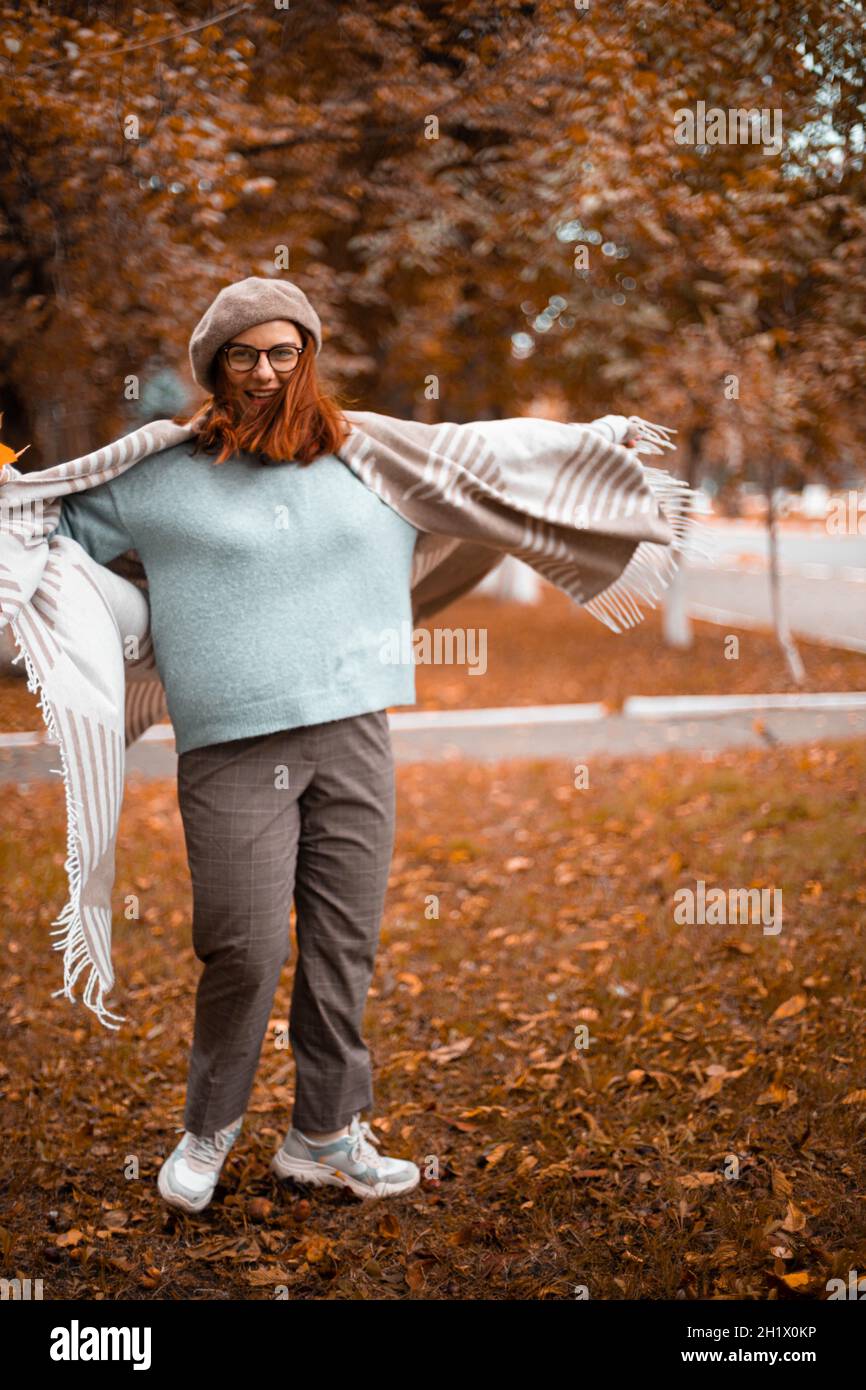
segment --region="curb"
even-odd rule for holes
[[[809,694],[675,696],[627,697],[620,711],[613,711],[603,702],[566,705],[499,707],[390,713],[388,717],[391,731],[396,734],[443,730],[482,730],[595,723],[614,718],[640,723],[685,720],[770,711],[801,712],[866,712],[866,692],[818,692]],[[43,731],[0,734],[0,749],[23,749],[55,745]],[[174,744],[174,730],[169,722],[149,727],[136,743]]]
[[[691,696],[628,697],[622,706],[622,716],[638,720],[654,720],[705,717],[747,712],[780,711],[855,711],[866,710],[866,692],[817,692],[809,694]]]

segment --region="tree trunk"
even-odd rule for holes
[[[668,647],[684,650],[692,647],[694,638],[686,598],[686,582],[680,555],[680,564],[670,584],[665,591],[662,608],[663,640]],[[699,427],[691,431],[688,441],[686,459],[686,481],[694,488],[702,441],[707,427]]]
[[[782,650],[791,679],[798,685],[803,685],[805,678],[805,668],[789,627],[780,583],[778,541],[774,497],[774,479],[770,469],[767,491],[767,515],[770,585],[773,622],[775,634]]]
[[[665,592],[662,614],[662,621],[664,642],[669,648],[688,649],[693,645],[693,632],[686,600],[686,580],[681,564]]]

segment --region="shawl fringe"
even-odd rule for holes
[[[92,961],[83,928],[80,905],[81,885],[80,834],[77,808],[79,804],[73,795],[64,746],[51,707],[16,622],[12,621],[9,626],[19,651],[12,664],[23,658],[27,675],[27,690],[40,696],[36,706],[41,712],[51,742],[56,744],[60,752],[67,816],[67,856],[64,865],[69,887],[69,897],[61,913],[53,922],[49,934],[62,938],[51,945],[54,950],[63,952],[64,983],[61,988],[52,992],[52,997],[63,996],[75,1004],[74,987],[83,970],[90,964],[90,969],[82,995],[82,1001],[106,1027],[116,1031],[127,1018],[110,1011],[105,1003],[105,986],[97,967]]]
[[[674,539],[667,547],[647,540],[638,544],[632,557],[616,581],[583,605],[586,611],[616,634],[636,626],[644,619],[640,601],[654,610],[685,560],[709,558],[712,552],[711,530],[694,514],[699,492],[685,481],[664,470],[644,465],[644,475],[655,500],[670,525]],[[652,431],[666,427],[655,426]]]

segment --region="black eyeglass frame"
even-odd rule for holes
[[[259,358],[263,353],[268,356],[269,364],[278,375],[286,375],[297,369],[300,356],[305,349],[306,344],[300,346],[294,343],[288,342],[273,345],[268,349],[255,349],[252,345],[229,342],[220,349],[225,355],[227,363],[233,371],[245,374],[254,370],[258,366]],[[240,368],[232,366],[228,361],[228,351],[234,347],[243,348],[257,353],[255,362],[247,368]],[[276,349],[293,348],[297,354],[294,365],[287,370],[277,367],[270,358],[270,353]]]

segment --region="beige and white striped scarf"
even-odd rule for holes
[[[352,432],[338,454],[360,479],[421,532],[415,548],[411,582],[414,622],[422,622],[472,587],[507,554],[516,555],[616,632],[641,621],[640,600],[653,606],[672,577],[690,537],[695,494],[683,481],[643,463],[636,453],[673,449],[669,430],[634,417],[607,416],[586,426],[533,418],[430,425],[368,412],[345,411]],[[25,475],[8,462],[0,471],[0,627],[10,624],[52,741],[59,745],[66,796],[69,900],[54,923],[64,957],[64,986],[54,992],[74,1000],[73,988],[81,972],[88,971],[82,1002],[110,1029],[126,1020],[105,1005],[115,981],[111,957],[111,904],[119,814],[124,791],[125,749],[168,712],[150,638],[146,575],[134,550],[102,567],[68,536],[53,536],[65,495],[104,483],[149,455],[192,437],[191,427],[160,419],[82,457]],[[636,448],[623,446],[629,436],[638,440]]]

